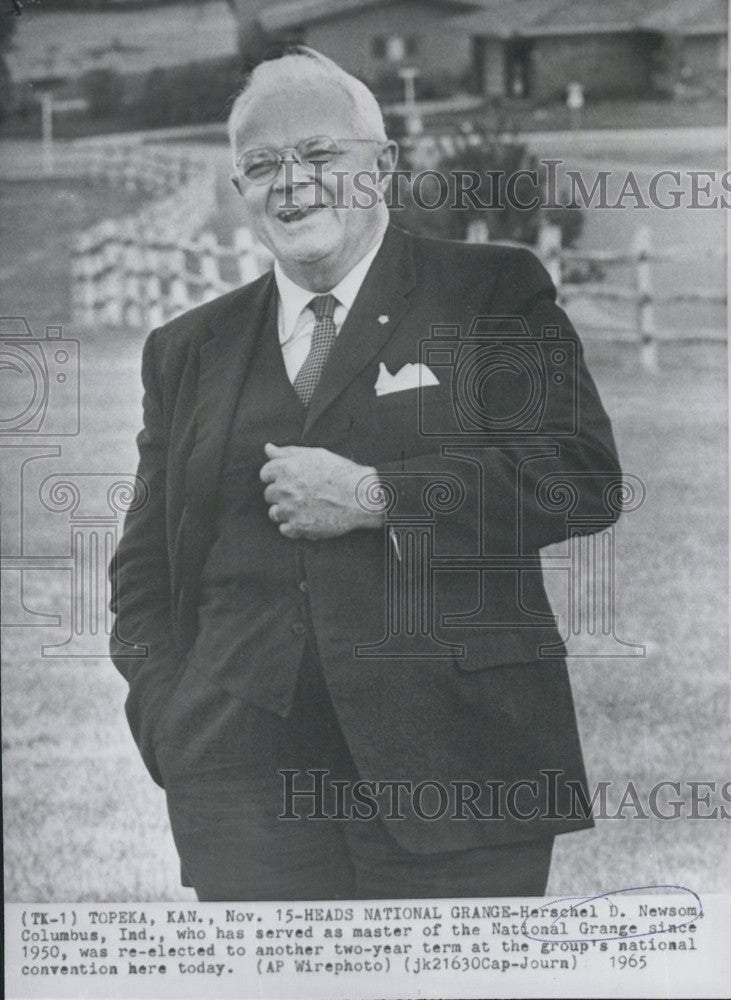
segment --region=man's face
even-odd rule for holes
[[[392,170],[395,163],[395,143],[344,141],[371,137],[357,134],[350,97],[337,87],[315,84],[294,92],[256,96],[242,119],[237,130],[235,155],[260,147],[270,147],[278,151],[314,136],[327,136],[337,141],[339,154],[316,170],[306,169],[292,160],[280,166],[275,178],[259,185],[241,178],[239,184],[245,207],[246,221],[258,238],[272,252],[289,278],[315,291],[332,288],[374,244],[384,225],[384,204],[366,208],[353,207],[354,197],[363,205],[372,198],[353,188],[353,176],[361,171],[374,171],[377,177],[364,179],[368,189],[375,189],[378,172]],[[387,181],[383,180],[378,187],[382,191]]]

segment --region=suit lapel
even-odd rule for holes
[[[215,493],[221,472],[224,449],[249,362],[259,334],[266,324],[276,324],[276,299],[274,276],[270,273],[225,306],[210,323],[213,335],[201,346],[196,415],[196,440],[188,462],[186,476],[186,503],[197,507]]]
[[[214,506],[222,469],[224,450],[247,368],[260,332],[265,324],[273,323],[275,330],[277,301],[274,277],[271,273],[245,289],[216,314],[210,325],[212,336],[201,346],[195,426],[195,442],[186,466],[185,487],[185,505],[182,517],[183,527],[181,545],[176,546],[176,561],[180,567],[175,566],[174,575],[182,584],[177,601],[176,618],[184,646],[192,637],[188,632],[196,618],[193,614],[202,567],[212,539],[215,525]]]
[[[276,323],[276,299],[274,276],[270,273],[253,287],[245,290],[216,315],[210,324],[213,335],[201,346],[196,415],[196,440],[188,464],[186,478],[186,499],[194,503],[216,491],[226,440],[240,394],[246,372],[258,335],[265,324]]]
[[[371,266],[332,348],[309,406],[303,436],[307,434],[321,416],[369,362],[380,353],[384,345],[393,334],[409,306],[408,297],[415,284],[415,273],[411,240],[407,234],[390,225],[380,249]]]

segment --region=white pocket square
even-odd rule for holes
[[[379,365],[379,372],[375,387],[376,395],[378,396],[431,385],[438,385],[439,381],[429,367],[421,363],[406,363],[396,374],[391,374],[382,361]]]

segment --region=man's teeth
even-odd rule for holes
[[[283,221],[287,222],[296,220],[304,217],[317,209],[320,206],[299,206],[292,208],[284,209],[279,212],[279,218]]]

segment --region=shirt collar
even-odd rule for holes
[[[280,341],[283,345],[292,336],[299,317],[302,311],[316,294],[333,294],[346,310],[350,310],[371,264],[381,246],[383,239],[383,234],[375,246],[343,277],[339,283],[327,292],[315,293],[300,286],[290,279],[283,271],[278,261],[274,262],[274,273],[279,296],[280,310]]]

